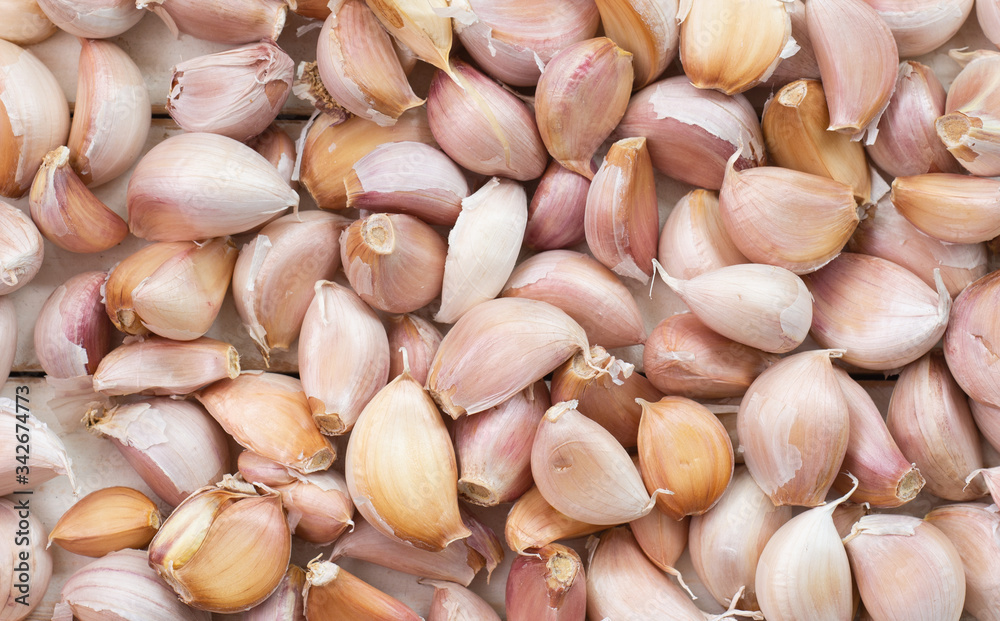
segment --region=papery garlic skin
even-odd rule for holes
[[[175,38],[184,33],[201,39],[234,45],[245,44],[267,38],[277,41],[284,27],[286,19],[287,5],[279,0],[237,0],[231,3],[205,2],[198,0],[136,0],[136,7],[148,9],[162,19]]]
[[[968,172],[978,176],[994,176],[1000,174],[1000,108],[998,104],[998,83],[994,75],[1000,66],[1000,53],[983,53],[970,61],[955,78],[949,89],[945,109],[946,114],[936,120],[937,135],[949,151]]]
[[[558,162],[552,161],[542,176],[530,202],[524,243],[531,248],[539,250],[550,250],[574,246],[585,240],[584,216],[590,180],[564,168]]]
[[[658,245],[657,259],[668,273],[682,279],[689,279],[725,266],[749,262],[735,245],[726,229],[720,213],[718,194],[705,190],[693,190],[679,200],[670,212],[660,233]]]
[[[1000,273],[991,272],[968,286],[955,300],[949,326],[944,339],[944,351],[948,368],[960,387],[971,399],[995,408],[1000,407],[1000,384],[996,371],[998,358],[992,347],[998,338],[996,325],[993,319],[993,311],[1000,296]]]
[[[72,471],[72,462],[60,437],[46,425],[12,400],[0,397],[0,429],[3,433],[0,448],[15,456],[16,447],[20,444],[15,442],[17,435],[24,432],[23,428],[28,426],[31,442],[31,451],[26,465],[30,468],[30,483],[32,487],[39,485],[60,475],[66,475],[69,479],[70,484],[75,490],[76,484]],[[30,489],[26,483],[15,478],[16,468],[22,464],[11,459],[0,471],[0,495],[5,496],[17,491]]]
[[[486,601],[474,592],[468,589],[450,582],[434,580],[422,580],[422,584],[433,586],[435,590],[429,614],[428,621],[500,621],[500,617]]]
[[[242,614],[239,621],[304,621],[304,606],[303,591],[306,581],[306,571],[295,565],[289,565],[285,575],[277,588],[267,600]]]
[[[955,547],[962,560],[966,586],[964,608],[980,621],[997,621],[1000,617],[1000,549],[998,534],[1000,530],[1000,516],[994,507],[985,504],[971,503],[939,506],[928,513],[924,519],[943,533]]]
[[[45,531],[38,518],[27,509],[28,501],[21,502],[3,499],[0,502],[0,533],[10,542],[4,547],[3,574],[0,589],[5,594],[0,616],[5,621],[15,621],[26,618],[42,601],[52,576],[53,562],[51,554],[43,544]],[[23,591],[25,585],[30,586],[30,591]]]
[[[537,555],[516,557],[507,576],[505,592],[505,610],[509,621],[558,621],[564,619],[582,619],[586,609],[586,577],[581,559],[574,549],[554,543],[538,550]]]
[[[679,45],[679,30],[677,17],[680,3],[676,0],[596,0],[606,35],[624,49],[633,54],[633,67],[635,76],[634,89],[643,88],[661,75],[674,59]]]
[[[0,38],[21,46],[31,45],[42,41],[56,33],[58,29],[48,18],[39,6],[37,0],[0,0],[0,12],[10,17],[0,28]]]
[[[65,512],[50,532],[48,539],[49,545],[55,543],[64,549],[75,554],[92,557],[101,557],[111,552],[124,549],[143,549],[149,544],[160,525],[162,518],[155,503],[144,494],[129,487],[116,486],[97,490],[83,497]]]
[[[1000,234],[1000,199],[996,198],[1000,190],[1000,181],[995,179],[944,173],[931,173],[905,177],[897,177],[893,182],[890,197],[894,205],[907,220],[922,232],[940,240],[953,243],[976,243],[990,240]]]
[[[13,301],[5,296],[0,296],[0,385],[5,384],[12,368],[16,353],[17,339],[17,317],[14,306]]]
[[[0,201],[0,295],[5,295],[13,292],[22,287],[33,279],[41,267],[44,254],[44,249],[42,236],[35,225],[25,212],[3,201]]]
[[[519,555],[530,554],[529,550],[543,547],[558,540],[579,537],[598,532],[605,528],[600,525],[589,524],[569,517],[552,507],[543,497],[537,486],[533,486],[530,490],[526,492],[515,502],[508,515],[505,525],[505,539],[508,546]]]
[[[413,314],[388,317],[386,331],[389,344],[390,356],[388,379],[391,380],[402,374],[408,365],[409,371],[416,381],[422,385],[426,383],[427,376],[434,357],[443,337],[439,330],[429,321]],[[406,350],[406,360],[404,360],[402,349]]]
[[[132,0],[100,0],[96,2],[76,0],[37,0],[39,5],[48,17],[56,26],[72,35],[82,38],[97,39],[109,38],[122,34],[138,23],[145,14]]]

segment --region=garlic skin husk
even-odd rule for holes
[[[923,233],[903,217],[889,199],[885,197],[875,206],[870,206],[865,219],[860,222],[848,245],[850,251],[879,257],[904,267],[930,286],[935,286],[934,271],[939,270],[943,282],[953,298],[973,282],[987,274],[987,249],[985,243],[955,244],[941,241]]]
[[[537,84],[543,67],[555,54],[569,45],[595,36],[601,19],[593,0],[546,0],[542,2],[526,2],[522,0],[452,0],[450,6],[453,13],[455,32],[465,49],[486,73],[506,84],[529,87]]]
[[[419,59],[443,70],[449,70],[449,56],[453,41],[452,19],[441,14],[448,12],[448,0],[364,0],[385,28],[397,41],[401,46],[406,48]]]
[[[192,341],[180,342],[158,337],[135,337],[108,352],[99,363],[93,374],[93,385],[95,392],[110,396],[134,394],[167,395],[186,395],[215,381],[226,378],[233,379],[240,374],[239,356],[235,348],[227,343],[204,337]]]
[[[640,343],[646,338],[642,317],[635,299],[630,292],[612,272],[588,255],[570,250],[549,250],[530,257],[515,268],[501,293],[503,297],[529,298],[549,303],[563,310],[583,327],[590,341],[607,348],[616,348]]]
[[[938,137],[965,170],[974,175],[985,177],[1000,175],[1000,107],[998,103],[998,85],[995,74],[1000,66],[1000,54],[993,52],[973,58],[956,77],[949,89],[945,109],[946,114],[937,119],[936,126]]]
[[[907,515],[873,514],[861,518],[844,540],[852,571],[866,609],[873,619],[902,619],[946,621],[959,621],[967,593],[962,559],[955,547],[944,533],[927,521]],[[885,569],[894,565],[914,568],[904,576]]]
[[[656,257],[659,233],[658,206],[654,173],[645,138],[621,139],[612,145],[600,168],[593,178],[588,193],[585,214],[585,235],[590,250],[599,261],[620,276],[636,279],[645,285],[653,274],[652,262]]]
[[[982,0],[975,3],[975,7],[977,16],[977,20],[987,38],[996,45],[1000,40],[1000,3],[996,0]]]
[[[127,31],[139,22],[145,14],[133,0],[102,0],[95,2],[76,0],[37,0],[39,6],[48,18],[60,29],[80,38],[93,39],[104,39],[117,36]]]
[[[586,611],[587,581],[582,560],[575,550],[559,544],[551,544],[538,550],[536,555],[517,557],[512,564],[505,586],[505,612],[509,621],[554,621],[582,619]]]
[[[342,619],[368,619],[374,621],[421,621],[414,611],[401,602],[342,569],[337,564],[327,561],[314,561],[308,564],[307,582],[303,592],[305,618],[311,621],[334,621]]]
[[[449,157],[466,169],[485,175],[494,175],[524,181],[534,179],[542,175],[548,162],[548,155],[531,108],[516,95],[466,63],[455,59],[449,73],[438,69],[431,82],[427,102],[427,119],[435,140]]]
[[[228,438],[204,408],[196,402],[159,397],[147,399],[87,413],[86,424],[88,430],[111,441],[120,453],[156,495],[171,507],[176,506],[196,490],[220,481],[230,467]]]
[[[54,244],[67,251],[79,253],[96,253],[111,249],[123,241],[129,234],[128,226],[124,220],[96,197],[70,167],[70,150],[66,147],[59,147],[46,155],[33,183],[29,196],[29,206],[33,221],[45,237]]]
[[[830,130],[847,134],[854,140],[860,140],[867,131],[866,145],[876,141],[878,121],[888,104],[895,85],[899,56],[896,43],[889,28],[876,11],[863,0],[819,0],[806,3],[807,23],[823,81],[830,115]],[[862,71],[852,59],[865,58]]]
[[[789,270],[775,266],[748,263],[724,267],[686,280],[672,277],[658,266],[659,275],[670,288],[682,298],[694,315],[708,327],[721,335],[748,346],[772,353],[786,353],[801,345],[808,333],[813,317],[812,298],[802,279]]]
[[[428,621],[500,621],[500,617],[486,601],[474,592],[457,584],[444,581],[426,579],[419,581],[423,584],[433,586],[435,590],[430,609]]]
[[[990,240],[1000,234],[1000,200],[996,197],[1000,191],[1000,180],[955,174],[930,173],[907,177],[897,177],[892,184],[891,200],[900,213],[917,228],[931,237],[952,243],[976,243]]]
[[[20,46],[26,46],[41,42],[56,33],[58,29],[48,18],[39,6],[37,0],[0,0],[0,12],[9,18],[0,28],[0,38]]]
[[[663,571],[676,577],[681,580],[681,572],[674,567],[687,545],[688,538],[689,518],[685,517],[680,520],[676,520],[659,510],[654,510],[645,516],[634,521],[629,524],[630,529],[648,559]]]
[[[527,219],[527,198],[523,186],[516,181],[495,177],[462,202],[462,210],[448,237],[448,248],[441,294],[441,305],[433,320],[440,323],[455,323],[472,308],[499,295],[512,273],[522,245]]]
[[[306,583],[306,571],[295,565],[289,565],[285,575],[277,588],[267,600],[242,614],[238,621],[304,621],[304,601],[302,593]]]
[[[239,478],[227,475],[221,483],[198,490],[178,506],[163,523],[149,546],[149,563],[180,597],[181,601],[196,608],[213,612],[228,613],[246,610],[264,601],[278,586],[287,570],[291,549],[291,535],[278,493],[265,487],[256,488]]]
[[[659,237],[657,259],[667,272],[681,279],[689,279],[725,266],[750,262],[737,248],[726,229],[720,213],[718,195],[710,191],[697,189],[685,194],[674,206],[667,217]]]
[[[53,543],[74,554],[91,557],[101,557],[111,552],[127,548],[142,549],[148,545],[159,528],[162,518],[156,504],[145,495],[131,488],[118,486],[99,489],[83,497],[64,513],[48,535],[49,546]]]
[[[314,295],[315,281],[332,279],[340,265],[340,233],[350,222],[347,218],[318,211],[307,211],[283,216],[265,226],[239,253],[232,276],[232,289],[236,310],[244,327],[267,361],[271,350],[287,350],[298,337],[304,317]]]
[[[153,12],[162,20],[176,39],[182,33],[200,39],[233,45],[247,44],[263,39],[278,40],[286,22],[287,4],[279,0],[237,0],[231,3],[213,2],[203,2],[199,0],[136,0],[136,6]]]
[[[187,341],[199,338],[210,329],[221,308],[238,255],[235,245],[229,237],[197,242],[162,242],[143,247],[112,268],[105,286],[105,302],[108,315],[118,329],[129,334],[145,334],[150,332],[169,339]]]
[[[680,23],[680,57],[685,73],[697,88],[718,90],[727,95],[740,93],[768,79],[780,62],[799,50],[791,36],[792,28],[786,0],[766,0],[750,3],[729,3],[724,0],[714,0],[707,2],[685,2],[678,16]],[[752,40],[752,46],[745,45],[747,40]]]
[[[336,450],[322,434],[313,419],[300,380],[276,373],[247,372],[232,380],[221,380],[200,391],[196,397],[214,419],[242,446],[260,455],[305,474],[328,469],[336,457]]]
[[[581,175],[592,178],[591,160],[600,146],[610,135],[624,115],[628,106],[633,80],[632,55],[615,44],[611,39],[600,37],[569,45],[551,58],[539,80],[535,100],[535,113],[539,131],[546,147],[553,158],[566,168]],[[593,110],[602,110],[601,114],[595,115]]]
[[[298,182],[292,180],[297,158],[297,145],[286,132],[273,122],[263,132],[248,140],[245,144],[264,157],[277,169],[279,173],[292,188],[297,188]]]
[[[889,431],[904,455],[918,467],[926,482],[926,489],[934,495],[956,502],[970,501],[982,496],[987,492],[978,480],[967,485],[966,479],[973,471],[984,467],[979,434],[968,406],[967,398],[949,372],[944,357],[940,351],[934,351],[905,367],[897,380],[890,400],[886,422]]]
[[[4,433],[4,440],[0,448],[8,451],[10,455],[15,455],[16,435],[24,432],[22,427],[29,427],[31,442],[31,452],[26,465],[30,468],[30,482],[32,486],[37,486],[60,475],[66,475],[75,490],[76,485],[72,470],[72,462],[61,439],[55,432],[29,412],[25,423],[25,406],[18,407],[14,400],[0,397],[0,428]],[[0,495],[5,496],[13,492],[28,489],[26,484],[16,482],[15,469],[20,463],[11,460],[0,471]]]
[[[53,559],[43,542],[45,538],[45,530],[39,519],[28,510],[28,501],[18,498],[13,500],[0,499],[0,533],[11,542],[5,549],[3,585],[1,590],[5,593],[3,605],[0,609],[0,620],[15,621],[26,618],[41,603],[52,576]],[[30,585],[30,591],[23,591],[25,585]]]
[[[362,410],[373,396],[387,384],[389,365],[389,348],[385,328],[372,309],[352,289],[327,281],[317,281],[314,288],[315,294],[306,312],[299,337],[298,358],[302,386],[319,429],[326,435],[340,435],[350,431]]]
[[[17,337],[17,316],[12,299],[0,295],[0,384],[5,383],[11,371],[16,353]]]
[[[154,147],[139,161],[129,181],[127,195],[128,219],[131,232],[138,237],[152,241],[189,241],[244,232],[267,222],[290,207],[298,207],[299,196],[266,159],[245,145],[227,137],[208,133],[182,133],[168,138]],[[179,184],[177,180],[187,178],[196,180],[189,184]]]
[[[0,40],[0,66],[4,67],[0,79],[0,154],[0,197],[19,198],[28,191],[45,154],[66,142],[70,126],[68,103],[58,82],[49,69],[30,52],[6,41]]]
[[[501,298],[479,304],[463,316],[444,337],[432,363],[426,385],[431,395],[445,413],[454,418],[467,414],[474,414],[496,406],[542,378],[579,351],[589,352],[590,346],[583,328],[563,311],[548,303],[522,298]],[[530,358],[523,358],[524,351],[534,352]]]
[[[462,202],[469,194],[469,187],[463,170],[438,149],[423,143],[403,140],[379,145],[353,165],[345,180],[347,191],[347,206],[370,211],[407,214],[433,225],[454,225],[462,209]]]
[[[843,361],[865,369],[887,371],[900,368],[924,355],[936,344],[944,333],[949,319],[951,299],[944,284],[936,277],[936,291],[903,267],[881,258],[853,253],[843,253],[823,269],[804,277],[814,301],[811,335],[821,347],[844,349]]]
[[[929,66],[907,60],[899,65],[895,88],[888,106],[878,124],[878,138],[865,148],[874,163],[894,177],[910,176],[933,172],[958,173],[961,169],[954,157],[948,151],[937,134],[935,121],[945,113],[946,93],[940,81]]]
[[[70,150],[70,163],[85,183],[91,187],[97,187],[117,177],[129,169],[139,157],[145,145],[151,122],[151,113],[149,93],[140,69],[126,52],[110,41],[80,39],[81,51],[79,64],[76,100],[67,146]]]
[[[32,280],[41,268],[44,255],[43,237],[36,226],[25,212],[3,201],[0,201],[0,296],[14,292]]]
[[[991,272],[968,286],[956,299],[953,307],[949,328],[945,334],[944,351],[948,368],[963,391],[972,399],[993,408],[1000,408],[1000,384],[995,373],[997,357],[992,348],[997,336],[997,329],[992,317],[1000,292],[1000,273]]]
[[[766,160],[764,142],[757,113],[743,94],[728,97],[718,92],[694,87],[686,76],[675,76],[658,81],[637,92],[630,100],[627,111],[613,134],[612,138],[645,137],[654,168],[666,175],[690,185],[710,190],[718,190],[722,186],[727,160],[743,146],[742,154],[734,166],[739,170],[763,165]]]
[[[524,242],[528,247],[542,251],[572,247],[585,240],[585,216],[586,200],[590,185],[588,178],[563,168],[558,162],[553,161],[547,166],[530,201]]]
[[[633,54],[634,89],[641,89],[659,77],[674,59],[678,48],[680,35],[677,17],[680,3],[676,0],[597,0],[597,6],[601,14],[601,19],[606,35],[622,48]]]
[[[761,124],[768,152],[776,165],[832,179],[851,186],[858,204],[863,204],[871,198],[871,175],[863,146],[840,133],[828,131],[830,119],[822,83],[817,80],[798,80],[783,87],[765,106]]]
[[[108,273],[93,271],[76,275],[57,287],[47,299],[36,317],[34,331],[34,349],[42,368],[47,375],[58,378],[71,378],[92,374],[111,347],[111,324],[105,311],[101,291]],[[8,298],[0,298],[0,308],[9,305],[8,311],[13,314],[13,308]]]
[[[499,405],[473,416],[460,417],[453,425],[454,442],[459,468],[458,492],[463,500],[481,506],[490,506],[515,501],[532,487],[533,481],[531,473],[531,448],[539,422],[551,405],[549,391],[544,382],[540,380]]]
[[[792,507],[787,505],[776,507],[754,481],[747,468],[739,467],[734,470],[731,482],[715,506],[703,515],[691,518],[688,540],[691,559],[697,574],[714,599],[726,606],[741,586],[746,587],[737,603],[742,608],[759,610],[755,585],[755,576],[759,558],[767,543],[777,530],[792,518]]]
[[[979,503],[940,506],[929,512],[923,519],[943,533],[955,547],[962,561],[966,585],[964,609],[980,621],[997,621],[1000,617],[1000,543],[997,536],[1000,531],[1000,516],[995,508]]]
[[[350,285],[365,302],[374,308],[385,312],[398,314],[416,311],[428,304],[440,294],[444,275],[448,247],[444,239],[429,225],[415,217],[403,214],[384,214],[376,213],[355,222],[343,231],[340,242],[341,260]]]
[[[738,415],[738,432],[745,462],[754,479],[777,506],[788,505],[815,507],[822,504],[841,467],[848,445],[850,420],[847,403],[832,364],[832,358],[841,356],[842,350],[812,350],[785,357],[764,372],[756,379],[742,399]]]
[[[426,382],[428,373],[437,350],[443,338],[442,334],[433,323],[414,314],[406,314],[387,318],[386,330],[390,353],[388,380],[392,380],[403,373],[408,365],[411,376],[423,386]],[[407,353],[404,361],[403,348]]]
[[[505,539],[508,547],[520,555],[531,554],[530,550],[544,547],[558,540],[580,537],[598,532],[605,528],[601,525],[589,524],[569,517],[552,507],[543,497],[537,486],[533,486],[514,503],[507,517],[505,525]]]
[[[864,0],[875,9],[891,31],[898,48],[899,57],[911,57],[926,54],[943,45],[957,33],[973,9],[973,0],[922,0],[915,2],[908,0]]]
[[[458,473],[454,448],[440,413],[426,390],[405,371],[375,395],[361,413],[348,442],[345,469],[349,489],[358,512],[382,533],[424,550],[440,551],[453,542],[469,537],[472,533],[462,522],[459,512],[457,487]]]
[[[183,61],[173,67],[170,88],[166,103],[167,112],[186,132],[208,132],[225,136],[243,142],[261,133],[274,121],[291,92],[294,72],[294,62],[277,44],[269,40],[259,42]]]
[[[741,253],[753,262],[779,266],[800,275],[816,271],[836,258],[853,233],[859,221],[858,207],[851,186],[828,178],[787,168],[768,166],[738,171],[732,166],[738,155],[734,154],[730,160],[719,197],[720,213],[730,237]]]

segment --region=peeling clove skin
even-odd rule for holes
[[[507,578],[505,598],[505,609],[509,621],[555,621],[581,619],[585,613],[587,596],[586,577],[581,559],[575,551],[563,545],[552,544],[539,549],[536,556],[520,556],[514,560]]]

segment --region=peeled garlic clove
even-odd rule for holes
[[[70,167],[70,150],[65,147],[59,147],[46,155],[32,185],[29,202],[32,219],[46,238],[64,250],[80,253],[94,253],[108,250],[123,241],[129,232],[128,226],[123,219],[97,198]]]
[[[474,414],[496,406],[545,376],[579,350],[590,351],[585,331],[566,313],[547,303],[529,299],[501,298],[479,304],[463,316],[446,335],[434,357],[426,385],[431,395],[445,413],[454,418],[467,414]],[[525,358],[523,352],[532,352],[532,356]]]
[[[948,368],[962,389],[971,399],[993,408],[1000,407],[1000,384],[996,372],[997,355],[992,351],[993,343],[997,341],[996,328],[993,315],[1000,289],[1000,273],[991,272],[968,286],[955,300],[948,330],[945,334],[944,349]]]
[[[286,350],[298,338],[304,317],[314,295],[315,281],[332,279],[340,263],[339,235],[350,220],[339,216],[313,210],[281,217],[266,226],[240,251],[232,276],[232,288],[236,310],[245,328],[267,360],[272,349]]]
[[[608,348],[622,347],[643,342],[645,330],[640,312],[632,294],[613,273],[589,256],[569,250],[553,250],[534,255],[516,267],[500,295],[504,297],[529,298],[549,303],[561,309],[575,319],[586,332],[589,340]]]
[[[813,318],[812,299],[801,278],[785,268],[755,264],[742,264],[724,267],[685,281],[672,277],[659,267],[660,277],[683,299],[695,316],[709,328],[726,337],[748,346],[772,353],[786,353],[798,347],[805,339]]]
[[[66,142],[70,127],[68,105],[64,94],[56,79],[46,66],[31,53],[9,42],[0,40],[0,67],[4,68],[0,80],[0,154],[0,197],[19,198],[28,191],[45,154]]]
[[[8,18],[0,28],[0,38],[21,46],[26,46],[41,42],[57,32],[57,28],[48,18],[39,6],[37,0],[1,0],[0,5],[0,11]]]
[[[866,369],[887,371],[900,368],[928,352],[941,338],[948,323],[951,300],[943,283],[937,280],[937,292],[903,267],[881,258],[853,253],[843,253],[823,269],[804,277],[814,301],[811,335],[821,347],[844,349],[843,361]]]
[[[949,500],[961,502],[979,498],[986,492],[978,480],[967,486],[966,479],[973,471],[983,467],[980,439],[965,396],[949,372],[941,352],[931,352],[904,368],[893,390],[886,420],[887,427],[904,455],[918,467],[926,482],[926,489],[935,495]]]
[[[300,380],[279,374],[248,372],[234,379],[219,381],[202,390],[196,397],[225,431],[242,446],[260,455],[306,474],[327,469],[336,457],[335,449],[321,433],[313,420]]]
[[[365,0],[380,22],[399,43],[407,48],[418,58],[440,69],[448,70],[450,52],[452,45],[452,19],[442,15],[448,7],[448,0]]]
[[[542,176],[529,204],[528,218],[524,241],[527,246],[539,250],[550,250],[575,246],[585,240],[584,216],[590,180],[564,168],[558,162],[552,161]]]
[[[725,266],[749,262],[737,248],[726,229],[720,213],[718,194],[705,190],[692,190],[678,201],[668,215],[659,237],[657,259],[667,272],[683,279],[689,279]]]
[[[930,619],[958,621],[961,616],[966,593],[966,586],[962,560],[956,548],[943,533],[929,522],[906,515],[874,514],[863,517],[844,540],[852,571],[866,609],[873,618],[886,619]],[[900,566],[913,568],[904,575],[885,569]]]
[[[634,89],[643,88],[662,74],[675,57],[679,42],[679,29],[677,19],[679,4],[677,0],[596,0],[606,35],[622,48],[633,54]]]
[[[0,397],[0,429],[5,433],[2,449],[7,450],[9,455],[15,455],[17,434],[25,433],[23,428],[28,426],[31,442],[31,450],[26,464],[11,460],[0,469],[0,495],[5,496],[13,492],[28,489],[28,485],[15,478],[16,467],[26,465],[30,468],[30,486],[37,486],[60,475],[67,475],[73,488],[77,487],[71,469],[71,462],[63,442],[55,432],[29,412],[25,412],[25,406],[19,405],[13,400]]]
[[[578,554],[573,549],[557,544],[552,544],[537,550],[537,555],[516,557],[507,576],[505,595],[505,611],[509,621],[557,621],[583,618],[586,611],[587,589],[583,564]]]
[[[37,516],[32,513],[29,500],[21,496],[15,500],[0,499],[0,534],[10,542],[4,549],[3,568],[4,575],[2,589],[4,593],[2,610],[5,618],[15,620],[27,618],[42,601],[51,579],[53,566],[51,554],[43,544],[45,531]]]
[[[77,37],[92,39],[103,39],[117,36],[127,31],[139,22],[145,14],[133,0],[101,0],[97,3],[80,0],[36,0],[46,16],[59,28]]]
[[[546,546],[558,540],[580,537],[603,530],[603,526],[586,523],[569,517],[555,509],[546,501],[537,487],[534,486],[516,501],[506,519],[505,538],[508,546],[518,554],[529,554],[529,550]]]
[[[240,372],[239,356],[235,348],[227,343],[204,337],[189,342],[179,342],[157,337],[134,339],[108,352],[94,371],[93,383],[95,391],[107,395],[123,395],[140,393],[158,395],[185,395],[219,379],[237,377]]]
[[[69,378],[93,374],[101,360],[109,351],[111,344],[111,325],[102,302],[102,290],[107,274],[103,272],[84,272],[71,278],[56,288],[44,303],[35,320],[34,335],[34,349],[42,368],[47,375],[59,378]],[[6,298],[1,298],[0,307],[6,302]]]
[[[795,354],[784,358],[765,371],[756,379],[742,399],[738,416],[738,430],[745,462],[757,483],[776,505],[794,505],[812,507],[822,504],[841,467],[848,445],[850,420],[847,403],[832,365],[832,358],[843,354],[838,350],[815,350]]]
[[[369,619],[373,621],[418,621],[422,619],[406,605],[342,569],[335,563],[326,561],[320,562],[315,561],[308,564],[307,582],[303,592],[305,602],[304,611],[307,619],[317,621],[333,621],[343,619]]]
[[[439,330],[430,322],[416,315],[406,314],[388,318],[387,336],[389,344],[390,356],[388,379],[393,379],[403,373],[405,366],[409,365],[411,376],[420,384],[425,384],[435,354],[443,338]],[[406,349],[406,361],[401,350]]]
[[[266,601],[243,613],[241,621],[303,621],[304,617],[304,601],[302,593],[306,583],[306,571],[294,565],[290,565],[278,587]]]
[[[36,226],[25,212],[3,201],[0,201],[0,295],[5,295],[13,292],[22,287],[33,279],[41,267],[44,254],[44,248],[42,236]]]
[[[920,0],[916,2],[909,0],[864,0],[875,9],[891,31],[897,45],[899,57],[910,57],[926,54],[943,45],[958,32],[973,8],[973,0]]]
[[[270,162],[278,171],[281,176],[293,187],[297,187],[297,181],[292,182],[292,177],[295,167],[297,147],[295,143],[287,133],[273,123],[260,134],[246,141],[247,145]]]
[[[403,214],[374,214],[366,218],[355,222],[343,231],[340,242],[341,258],[347,277],[352,287],[364,301],[376,309],[391,313],[405,313],[415,311],[431,302],[440,293],[445,269],[447,244],[435,230],[417,218]]]
[[[527,219],[527,198],[523,187],[515,181],[494,177],[472,195],[462,201],[462,211],[448,237],[448,249],[441,295],[441,306],[434,318],[438,323],[455,323],[472,308],[495,297],[500,293],[511,274],[521,248]]]
[[[187,34],[200,39],[234,45],[251,43],[263,39],[277,40],[285,25],[287,8],[285,2],[278,0],[236,0],[232,1],[212,0],[205,2],[201,0],[136,0],[136,7],[148,9],[162,19],[173,35]]]
[[[995,509],[984,504],[971,503],[941,506],[934,509],[925,516],[925,521],[941,531],[955,547],[962,561],[966,585],[964,609],[981,621],[996,621],[1000,616],[1000,582],[998,571],[1000,567],[1000,542],[997,537],[1000,530],[1000,517]]]
[[[433,586],[435,590],[429,614],[428,621],[500,621],[500,617],[484,599],[471,590],[449,582],[434,580],[421,580],[422,584]]]
[[[937,135],[948,150],[969,173],[979,176],[1000,176],[1000,109],[996,102],[998,84],[995,75],[1000,65],[1000,53],[980,56],[969,62],[956,77],[949,90],[945,109],[947,113],[936,120]]]
[[[930,286],[935,286],[934,271],[939,269],[941,278],[952,297],[957,296],[969,284],[985,275],[987,271],[987,249],[984,243],[958,244],[944,242],[924,234],[903,217],[888,198],[883,198],[877,205],[869,207],[865,219],[860,222],[847,246],[852,252],[873,255],[900,265],[919,277]]]
[[[158,144],[141,159],[129,181],[127,195],[129,227],[137,237],[154,241],[176,241],[197,240],[247,231],[268,221],[288,208],[297,206],[300,198],[268,161],[245,145],[226,137],[207,133],[183,133],[169,138]],[[192,178],[191,183],[178,183],[179,179]]]
[[[735,166],[739,170],[763,165],[765,161],[765,148],[757,114],[744,95],[728,97],[718,92],[694,87],[686,76],[676,76],[658,81],[637,92],[630,100],[627,110],[612,138],[645,137],[654,168],[667,175],[685,183],[706,189],[717,190],[722,186],[727,160],[743,146],[743,151]]]
[[[345,467],[349,489],[359,513],[382,533],[424,550],[439,551],[453,542],[469,537],[471,532],[463,523],[459,514],[457,484],[458,475],[454,448],[439,411],[423,387],[405,371],[371,398],[358,419],[348,443]]]
[[[662,570],[681,579],[681,572],[674,567],[687,545],[689,521],[687,517],[676,520],[659,510],[654,510],[645,516],[630,523],[629,526],[637,542],[649,560]]]
[[[918,175],[931,172],[957,173],[961,170],[956,160],[948,151],[937,134],[935,122],[945,111],[945,92],[939,80],[929,66],[912,61],[907,61],[900,64],[892,97],[878,125],[878,138],[865,148],[873,162],[889,174],[896,177]]]
[[[318,281],[315,285],[315,295],[306,312],[299,338],[299,373],[314,418],[321,431],[328,435],[340,435],[350,430],[365,406],[374,395],[387,384],[389,364],[389,350],[385,329],[372,309],[355,293],[349,289],[329,281]]]
[[[592,179],[591,161],[596,151],[622,119],[628,105],[633,80],[632,55],[615,44],[611,39],[601,37],[569,45],[551,58],[541,75],[536,92],[535,111],[539,132],[549,152],[563,167]]]
[[[147,546],[159,528],[162,518],[154,502],[142,493],[129,487],[108,487],[93,492],[83,497],[65,512],[50,532],[48,540],[75,554],[92,557],[100,557],[114,551],[128,548],[141,549]]]
[[[975,243],[990,240],[1000,234],[1000,200],[996,197],[1000,191],[1000,181],[964,175],[933,173],[906,177],[897,177],[892,184],[891,200],[900,213],[918,229],[934,238],[953,243]]]

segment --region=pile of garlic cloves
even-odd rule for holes
[[[79,0],[0,0],[0,309],[0,445],[0,494],[26,492],[14,448],[30,430],[33,502],[46,503],[44,482],[61,479],[86,489],[58,521],[19,523],[15,494],[0,502],[0,575],[31,553],[32,606],[19,605],[13,578],[0,619],[208,621],[217,613],[246,621],[405,620],[585,621],[747,619],[770,621],[1000,621],[1000,260],[1000,0],[754,0],[102,0],[99,11]],[[148,10],[162,35],[215,42],[217,51],[177,62],[162,93],[149,90],[145,65],[124,43]],[[134,486],[95,484],[62,436],[68,421],[128,471]],[[80,39],[73,108],[60,81],[30,48],[59,30]],[[25,417],[12,393],[32,363],[43,369],[51,401]],[[24,310],[33,291],[51,291],[37,312]],[[70,554],[93,559],[69,573],[59,563]],[[29,550],[13,543],[18,528],[31,531]],[[18,349],[18,334],[32,334],[28,353]]]

